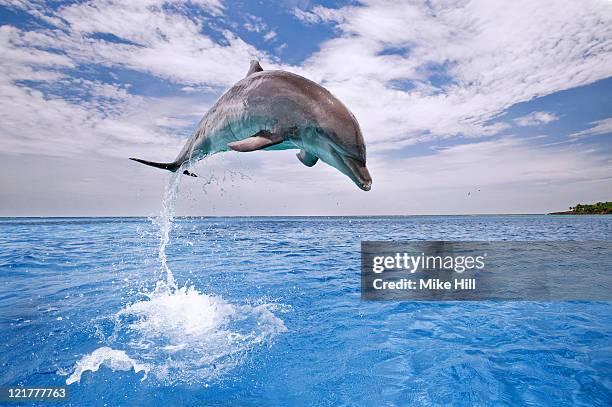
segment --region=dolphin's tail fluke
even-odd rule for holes
[[[137,158],[130,157],[130,161],[131,160],[150,166],[158,168],[167,170],[173,172],[177,171],[181,166],[175,162],[167,163],[161,163],[149,161]],[[197,177],[197,175],[188,171],[184,169],[183,174],[188,175],[193,177]]]
[[[180,166],[173,162],[171,163],[161,163],[149,161],[137,158],[130,157],[130,161],[131,160],[150,166],[175,172],[179,167]]]

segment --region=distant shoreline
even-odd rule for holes
[[[562,212],[554,212],[546,214],[548,215],[562,215],[581,216],[587,216],[591,215],[593,216],[608,215],[612,215],[612,213],[576,213],[572,211],[566,211]]]
[[[594,204],[578,204],[574,207],[570,207],[568,211],[556,212],[550,213],[550,215],[601,215],[612,214],[612,202],[598,202]]]

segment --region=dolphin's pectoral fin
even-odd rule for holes
[[[296,154],[297,157],[305,166],[310,167],[314,166],[317,162],[319,158],[313,154],[312,154],[308,152],[303,149],[301,149],[299,153]]]
[[[251,137],[247,138],[243,140],[228,143],[228,147],[234,151],[243,152],[249,152],[258,150],[284,142],[284,137],[281,135],[269,132],[270,131],[261,131]]]
[[[263,69],[257,60],[252,60],[250,64],[250,67],[248,72],[247,73],[246,77],[254,73],[263,71]]]

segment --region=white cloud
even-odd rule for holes
[[[207,104],[202,102],[202,93],[218,92],[220,86],[227,86],[243,76],[251,56],[262,54],[229,32],[224,33],[227,44],[221,45],[200,32],[206,19],[198,20],[160,6],[169,2],[144,0],[131,2],[105,0],[71,5],[54,12],[38,4],[25,1],[11,4],[42,18],[56,27],[26,31],[8,25],[0,26],[0,48],[5,58],[0,59],[0,146],[4,152],[25,153],[35,151],[39,154],[70,156],[87,154],[125,157],[136,153],[171,160],[180,148],[181,140],[176,133],[197,121],[206,110]],[[109,68],[126,67],[184,84],[184,92],[195,94],[181,99],[144,97],[131,94],[129,86],[78,79],[80,65],[96,64]],[[224,10],[218,1],[192,1],[215,16]],[[110,34],[120,39],[121,43],[111,42],[91,35]],[[175,1],[179,11],[183,5]]]
[[[595,152],[587,147],[576,146],[538,147],[529,144],[527,140],[510,137],[499,139],[459,145],[438,150],[429,155],[401,160],[388,170],[401,171],[401,178],[417,188],[448,188],[449,183],[454,188],[464,189],[476,186],[501,186],[514,183],[533,184],[551,184],[563,182],[582,182],[600,180],[608,180],[612,178],[612,161],[604,155]]]
[[[495,134],[509,125],[489,122],[511,105],[564,89],[586,84],[612,75],[612,68],[606,62],[612,57],[612,5],[597,1],[561,2],[555,7],[528,1],[505,3],[503,14],[490,1],[405,3],[371,0],[362,5],[333,9],[316,6],[309,11],[295,10],[295,14],[310,22],[333,22],[341,35],[321,44],[321,50],[306,60],[302,66],[284,67],[322,82],[342,99],[359,118],[368,141],[375,150],[456,135],[483,136]],[[103,0],[74,4],[56,11],[43,11],[58,24],[58,29],[43,29],[33,32],[15,31],[12,35],[20,39],[9,48],[24,55],[41,53],[64,64],[96,63],[110,68],[118,66],[145,72],[185,85],[186,92],[202,86],[228,87],[244,75],[246,60],[260,58],[265,69],[280,67],[269,61],[267,55],[228,31],[223,32],[226,43],[222,44],[201,33],[208,17],[194,17],[160,6],[166,2],[159,0],[128,2]],[[9,65],[23,76],[46,75],[52,78],[58,73],[51,69],[32,72],[27,63],[16,61]],[[439,66],[448,78],[441,83],[430,83],[431,66]],[[218,15],[224,8],[218,1],[198,2],[206,10]],[[97,33],[111,34],[125,42],[117,43],[91,37]],[[539,116],[532,120],[550,120],[554,114],[541,112]],[[43,47],[60,48],[59,53],[39,51]],[[252,16],[251,20],[263,28],[261,18]],[[389,49],[406,50],[398,53],[383,53]],[[29,6],[40,14],[41,6]],[[304,12],[317,17],[307,19]],[[407,83],[405,91],[398,83]]]
[[[612,118],[608,118],[602,120],[591,122],[591,127],[581,131],[571,134],[569,137],[576,138],[594,135],[612,134]]]
[[[252,15],[247,15],[248,20],[247,22],[243,24],[244,28],[251,32],[261,32],[266,30],[267,28],[267,24],[259,17]]]
[[[272,30],[270,31],[264,35],[264,40],[266,41],[270,41],[276,38],[277,34],[274,30]]]
[[[41,92],[27,87],[13,86],[0,83],[3,96],[0,100],[0,112],[1,130],[0,145],[3,152],[28,153],[68,157],[83,156],[127,156],[140,151],[155,155],[177,151],[181,143],[180,138],[171,136],[165,126],[164,120],[178,120],[163,114],[172,114],[171,109],[161,107],[163,102],[127,94],[124,89],[94,82],[81,81],[78,86],[89,89],[92,100],[74,103],[63,98],[46,96]]]
[[[53,81],[62,75],[48,69],[53,68],[71,68],[75,66],[71,59],[66,56],[42,50],[27,46],[28,39],[29,35],[13,27],[4,25],[6,26],[0,26],[0,48],[4,57],[0,59],[0,69],[2,73],[1,79],[16,81],[21,80]]]
[[[122,66],[152,74],[182,84],[204,84],[215,86],[229,86],[244,75],[244,63],[239,63],[254,58],[266,59],[266,55],[227,30],[222,33],[227,45],[219,44],[208,36],[201,34],[205,20],[196,20],[189,16],[168,11],[164,9],[147,7],[140,3],[124,2],[106,2],[101,5],[89,3],[73,5],[60,10],[59,15],[69,24],[71,31],[70,37],[64,37],[57,33],[53,36],[64,43],[64,48],[69,55],[80,61],[93,62],[108,66]],[[87,36],[92,33],[108,33],[137,45],[111,43],[101,40],[93,40]]]
[[[559,91],[594,82],[612,75],[612,67],[608,62],[612,56],[612,3],[597,1],[557,1],[553,4],[529,1],[498,2],[486,1],[452,1],[420,3],[368,0],[363,6],[342,8],[327,13],[342,35],[323,43],[320,49],[299,68],[301,72],[323,82],[352,109],[360,121],[369,142],[388,145],[390,141],[422,139],[424,134],[443,138],[458,134],[477,135],[491,134],[487,123],[514,104]],[[438,84],[428,81],[432,66],[442,67],[448,79]],[[317,18],[303,17],[310,23],[323,20],[320,9],[312,9]],[[394,86],[397,82],[413,85],[404,91]],[[403,51],[385,53],[389,49]]]
[[[227,30],[220,33],[224,38],[225,44],[220,44],[202,33],[205,25],[210,26],[211,17],[201,16],[194,17],[188,13],[182,13],[181,3],[157,0],[142,0],[129,2],[110,0],[99,0],[62,7],[55,12],[45,8],[49,20],[55,23],[56,29],[47,29],[24,33],[22,45],[31,48],[52,48],[61,50],[61,54],[71,59],[74,63],[95,64],[110,67],[124,67],[148,73],[178,83],[191,85],[228,86],[244,75],[244,63],[236,63],[258,58],[267,61],[266,55]],[[197,1],[191,3],[199,6],[217,16],[223,9],[218,1]],[[91,36],[95,34],[110,34],[122,41],[118,43]],[[41,13],[39,5],[35,6],[26,3],[23,7],[32,12]],[[161,6],[169,3],[175,3],[177,10]]]
[[[10,26],[1,26],[0,31],[0,46],[7,57],[0,60],[0,88],[2,96],[0,100],[0,149],[6,153],[32,153],[64,157],[89,156],[125,156],[142,151],[151,154],[174,154],[182,141],[171,133],[181,126],[189,126],[194,119],[194,99],[179,100],[147,98],[131,94],[126,86],[76,78],[71,76],[66,69],[74,68],[76,64],[73,59],[61,54],[41,50],[27,45],[37,33],[27,33]],[[23,80],[38,82],[40,86],[22,84]],[[201,109],[205,109],[201,102],[195,102]],[[169,122],[176,126],[169,129]]]
[[[519,126],[523,126],[524,127],[529,126],[533,126],[550,123],[559,119],[559,117],[553,113],[549,112],[533,112],[529,114],[515,119],[514,118],[514,122]]]
[[[293,9],[293,13],[296,18],[307,24],[313,24],[325,22],[336,21],[340,21],[344,20],[344,16],[346,15],[346,11],[350,8],[345,8],[340,10],[321,6],[314,6],[311,11],[306,11],[297,7]]]

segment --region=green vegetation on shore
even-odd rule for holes
[[[594,204],[578,204],[575,206],[569,208],[569,211],[562,212],[558,212],[550,213],[554,215],[559,214],[584,215],[599,214],[612,214],[612,202],[598,202]]]

